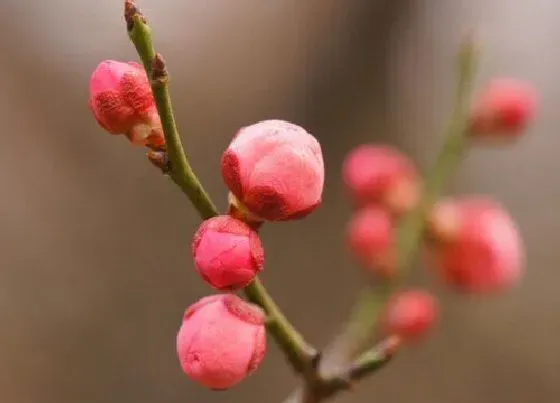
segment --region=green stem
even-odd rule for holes
[[[262,307],[270,320],[268,324],[268,331],[275,337],[276,341],[284,352],[288,360],[297,372],[302,372],[308,369],[310,365],[317,353],[315,349],[307,343],[301,335],[288,320],[268,293],[260,280],[257,278],[243,290],[248,300]]]
[[[217,209],[204,189],[191,167],[185,154],[175,120],[168,86],[169,76],[163,58],[155,52],[152,42],[151,28],[147,25],[146,20],[132,1],[125,1],[125,15],[129,36],[135,47],[141,59],[147,74],[151,81],[152,90],[157,108],[162,124],[170,166],[168,174],[171,178],[188,197],[203,219],[207,219],[217,214]]]
[[[407,269],[411,266],[421,243],[424,232],[427,216],[445,188],[446,184],[451,176],[455,173],[462,160],[466,147],[469,109],[477,63],[477,52],[474,44],[470,41],[463,44],[458,56],[458,74],[454,106],[450,122],[445,135],[445,139],[437,157],[435,165],[427,177],[423,196],[418,207],[414,210],[404,219],[399,227],[397,242],[397,247],[399,259],[399,273],[401,277],[405,274]]]
[[[188,197],[203,219],[207,219],[219,215],[218,211],[192,169],[184,151],[173,113],[173,108],[168,86],[169,77],[163,58],[155,52],[152,41],[152,32],[144,17],[132,0],[125,0],[125,18],[130,39],[134,45],[147,73],[151,80],[155,102],[162,124],[170,165],[169,174],[173,180]],[[295,328],[287,319],[259,279],[257,278],[243,290],[250,301],[261,306],[268,316],[267,328],[296,371],[303,371],[312,363],[316,355],[315,349],[309,345]]]
[[[170,166],[169,174],[174,182],[184,191],[203,219],[207,219],[216,215],[218,211],[195,174],[190,165],[184,151],[174,118],[173,111],[168,85],[169,76],[166,70],[164,61],[158,53],[153,60],[151,73],[152,83],[152,89],[157,109],[159,113],[166,142],[166,150],[168,154]]]

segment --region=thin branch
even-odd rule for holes
[[[451,120],[447,129],[444,142],[436,159],[435,165],[428,175],[422,199],[418,207],[407,216],[399,227],[397,242],[399,261],[399,273],[401,277],[405,275],[413,262],[421,243],[426,223],[426,218],[434,204],[439,198],[451,176],[457,171],[467,147],[468,125],[471,98],[478,59],[477,48],[472,40],[468,40],[462,46],[457,57],[457,67],[458,71],[455,97]]]
[[[132,1],[125,1],[125,18],[127,25],[128,34],[136,49],[151,81],[152,90],[161,121],[166,143],[166,149],[169,160],[169,176],[189,198],[204,220],[217,215],[218,211],[193,171],[185,154],[175,120],[168,86],[169,76],[163,58],[155,52],[152,42],[151,28],[147,25],[146,20]]]
[[[394,336],[388,338],[365,352],[361,355],[345,370],[324,380],[320,386],[318,394],[322,400],[332,397],[339,391],[351,389],[353,385],[363,379],[384,367],[393,359],[400,344],[398,337]]]
[[[262,307],[267,314],[269,320],[267,323],[268,330],[273,336],[294,369],[299,373],[304,373],[313,369],[313,363],[317,359],[318,355],[317,351],[309,344],[305,340],[299,332],[294,327],[285,316],[269,294],[260,280],[257,277],[252,283],[245,287],[244,292],[248,300]]]
[[[188,197],[203,219],[207,219],[217,215],[218,211],[192,169],[184,152],[180,137],[175,121],[172,103],[168,88],[169,76],[163,58],[155,52],[152,41],[152,33],[145,18],[132,0],[126,0],[124,14],[129,36],[136,49],[138,54],[151,81],[156,106],[159,113],[166,142],[168,157],[165,166],[168,173],[172,179]],[[268,316],[267,325],[268,330],[284,353],[295,370],[299,372],[305,372],[309,366],[313,364],[317,355],[315,349],[307,343],[281,311],[258,278],[243,290],[250,301],[261,306]],[[162,156],[153,154],[151,158],[152,163],[161,164]]]

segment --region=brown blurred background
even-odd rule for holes
[[[420,271],[416,280],[436,288],[443,299],[444,313],[439,330],[429,341],[399,357],[390,367],[337,402],[501,403],[556,403],[560,394],[560,272],[557,268],[560,190],[555,173],[560,168],[557,106],[560,100],[560,56],[557,45],[560,4],[557,0],[278,0],[210,1],[144,0],[139,2],[154,28],[157,46],[169,62],[177,117],[191,161],[213,197],[225,208],[226,191],[218,174],[220,156],[237,127],[268,118],[283,118],[305,126],[321,140],[326,160],[327,182],[323,206],[306,221],[266,226],[263,233],[268,263],[262,277],[284,310],[310,340],[324,346],[348,312],[362,279],[345,252],[342,239],[349,208],[340,183],[339,171],[345,152],[364,141],[386,141],[405,148],[424,169],[437,151],[451,96],[454,52],[464,32],[475,29],[487,47],[479,82],[494,75],[512,75],[532,81],[543,95],[539,121],[523,144],[508,150],[476,150],[468,158],[454,184],[453,191],[491,193],[499,197],[517,219],[527,241],[528,273],[522,285],[504,297],[480,300],[454,296]],[[89,75],[101,59],[135,59],[135,55],[124,31],[121,0],[69,1],[0,1],[0,118],[3,123],[3,146],[0,151],[2,193],[0,236],[2,259],[0,279],[0,403],[77,403],[280,402],[297,383],[273,343],[260,371],[233,390],[222,393],[209,392],[184,378],[175,355],[175,336],[184,307],[210,291],[194,273],[189,241],[199,219],[183,195],[146,162],[142,149],[133,149],[122,139],[108,136],[96,125],[87,107]]]

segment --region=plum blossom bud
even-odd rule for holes
[[[350,151],[345,159],[342,173],[345,184],[349,191],[350,195],[357,207],[361,207],[371,204],[382,204],[395,214],[399,215],[410,211],[419,201],[420,187],[419,178],[415,166],[409,158],[400,152],[388,146],[364,144]]]
[[[324,180],[324,165],[320,144],[313,136],[297,125],[281,120],[267,120],[240,129],[222,156],[221,169],[223,180],[238,202],[244,205],[249,212],[263,220],[272,221],[280,221],[300,219],[312,212],[321,202]]]
[[[499,78],[492,81],[486,86],[475,100],[472,110],[469,124],[472,135],[479,138],[488,138],[513,140],[520,136],[534,117],[537,105],[537,94],[535,89],[527,83],[515,79]]]
[[[405,342],[415,341],[425,335],[434,325],[438,315],[438,308],[436,299],[428,292],[421,290],[409,290],[398,292],[390,297],[381,320],[383,330],[386,334],[399,336]]]
[[[198,272],[205,281],[213,287],[219,290],[234,290],[242,288],[251,283],[264,264],[264,250],[258,234],[243,222],[228,215],[221,215],[207,220],[202,223],[194,236],[192,244],[192,251],[196,268]]]
[[[394,273],[396,258],[394,247],[394,236],[395,230],[391,215],[385,210],[377,206],[369,206],[361,210],[358,210],[354,215],[348,225],[347,232],[347,241],[349,249],[355,258],[366,268],[383,277],[389,277]]]
[[[266,333],[264,324],[265,320],[263,311],[255,305],[251,304],[232,294],[221,294],[202,298],[187,309],[184,315],[181,327],[177,335],[177,353],[182,369],[188,377],[209,388],[219,390],[227,389],[237,384],[252,373],[257,368],[264,357],[266,349]]]
[[[98,124],[111,134],[124,134],[134,144],[145,145],[152,148],[161,147],[165,142],[160,120],[147,76],[142,66],[135,62],[122,62],[111,60],[107,60],[100,63],[92,74],[90,82],[90,94],[89,105]]]
[[[479,293],[491,293],[503,290],[516,284],[523,274],[524,256],[523,243],[516,224],[500,204],[488,198],[472,196],[459,199],[449,199],[439,202],[434,208],[429,221],[428,231],[433,240],[429,246],[428,251],[437,269],[447,283],[464,292]]]

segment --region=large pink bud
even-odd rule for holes
[[[260,308],[247,302],[232,294],[221,294],[203,298],[188,308],[184,315],[181,327],[177,335],[177,353],[182,368],[186,375],[208,388],[220,390],[229,388],[237,384],[249,375],[257,368],[264,357],[266,349],[266,333],[264,323],[264,314]]]
[[[297,125],[281,120],[267,120],[240,129],[233,139],[223,155],[221,172],[225,183],[235,197],[249,212],[263,220],[274,221],[292,220],[302,218],[312,212],[321,202],[324,179],[324,166],[320,144],[313,136]]]
[[[251,282],[262,268],[264,261],[264,251],[258,234],[243,222],[228,215],[222,215],[204,221],[195,234],[192,243],[192,251],[196,268],[203,279],[214,288],[221,290],[236,290],[244,287]]]
[[[503,207],[489,198],[472,196],[459,199],[447,199],[437,204],[432,212],[428,230],[433,241],[429,246],[429,252],[442,276],[449,284],[465,292],[486,293],[499,291],[516,284],[523,274],[524,256],[523,243],[517,227]]]
[[[107,60],[100,63],[92,74],[90,82],[90,94],[89,105],[98,124],[111,134],[124,134],[134,144],[145,145],[154,148],[161,147],[165,142],[159,117],[149,82],[145,71],[141,65],[135,62],[123,62]]]
[[[381,204],[395,214],[399,215],[411,210],[418,202],[420,190],[420,182],[415,166],[409,158],[399,151],[388,146],[365,144],[357,147],[348,153],[344,162],[342,175],[351,197],[358,208],[372,204]]]

